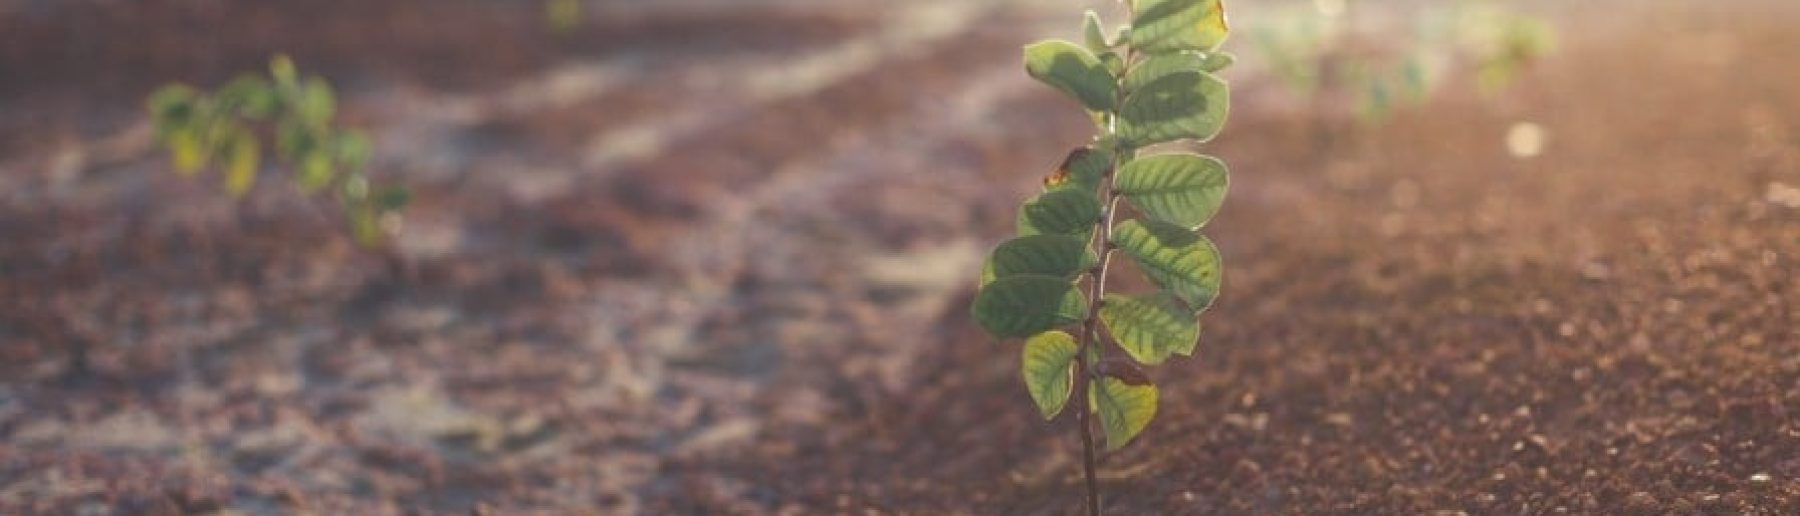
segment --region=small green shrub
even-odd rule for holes
[[[1384,121],[1400,107],[1421,104],[1441,89],[1453,63],[1465,63],[1479,94],[1490,96],[1505,90],[1528,67],[1554,50],[1555,32],[1547,21],[1525,14],[1491,0],[1460,0],[1425,7],[1411,23],[1412,35],[1398,34],[1404,27],[1358,27],[1350,18],[1362,8],[1340,1],[1317,2],[1318,7],[1288,8],[1268,17],[1248,31],[1256,57],[1299,96],[1311,98],[1338,89],[1356,101],[1357,117],[1368,123]]]
[[[1089,514],[1099,513],[1099,497],[1095,475],[1095,443],[1091,420],[1097,417],[1108,451],[1120,448],[1136,437],[1156,415],[1159,391],[1139,366],[1160,364],[1173,357],[1192,355],[1200,332],[1197,316],[1211,305],[1220,288],[1221,268],[1219,250],[1198,232],[1219,210],[1228,186],[1226,166],[1216,158],[1168,149],[1167,142],[1207,142],[1223,128],[1229,108],[1229,85],[1213,74],[1235,60],[1218,49],[1229,32],[1221,0],[1127,0],[1132,22],[1109,39],[1097,13],[1086,12],[1083,44],[1053,39],[1024,47],[1027,74],[1073,98],[1095,120],[1098,133],[1089,145],[1074,150],[1044,182],[1044,190],[1019,209],[1017,237],[999,245],[987,261],[971,312],[988,333],[1003,339],[1024,339],[1020,367],[1027,393],[1047,420],[1062,412],[1073,393],[1084,392],[1085,405],[1073,411],[1081,431]],[[1138,295],[1107,291],[1107,273],[1117,254],[1131,260],[1159,290]],[[1102,328],[1124,357],[1114,357]],[[1142,218],[1124,215],[1128,205]]]
[[[332,86],[317,75],[302,78],[289,58],[280,55],[271,60],[268,77],[245,73],[209,94],[183,84],[168,85],[154,92],[147,102],[156,140],[169,151],[174,169],[187,176],[218,167],[223,188],[233,197],[241,197],[254,186],[269,148],[277,159],[290,169],[294,185],[307,194],[328,193],[340,203],[354,238],[364,245],[378,245],[398,222],[398,211],[409,201],[409,193],[400,187],[373,185],[364,172],[373,147],[368,137],[360,131],[342,129],[335,124],[336,102]]]

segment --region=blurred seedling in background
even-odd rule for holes
[[[276,160],[287,169],[295,187],[308,195],[327,195],[337,200],[354,239],[364,246],[379,246],[400,228],[400,210],[409,202],[409,191],[399,187],[373,184],[365,172],[373,147],[366,134],[335,125],[336,99],[330,83],[316,75],[302,77],[288,57],[279,55],[271,60],[268,76],[243,74],[210,93],[184,84],[167,85],[153,93],[147,101],[156,140],[168,150],[175,171],[189,177],[214,169],[225,193],[240,199],[256,184],[270,148]]]
[[[1312,99],[1316,113],[1330,112],[1320,99],[1330,97],[1352,101],[1357,118],[1366,123],[1384,122],[1397,108],[1421,104],[1440,91],[1452,74],[1468,73],[1478,93],[1490,97],[1506,90],[1531,64],[1554,51],[1555,30],[1545,21],[1485,0],[1465,0],[1428,8],[1412,20],[1360,20],[1356,3],[1349,0],[1314,0],[1304,7],[1294,7],[1268,17],[1248,29],[1253,51],[1288,88],[1301,97]]]
[[[981,326],[998,339],[1024,339],[1020,371],[1028,394],[1046,420],[1059,414],[1072,396],[1080,402],[1074,411],[1081,433],[1088,514],[1100,512],[1092,418],[1098,417],[1108,450],[1115,450],[1135,439],[1155,416],[1160,392],[1140,365],[1158,365],[1175,356],[1192,356],[1201,331],[1197,318],[1218,295],[1222,271],[1219,250],[1198,232],[1219,210],[1227,189],[1227,167],[1217,158],[1172,149],[1171,142],[1207,142],[1222,130],[1229,108],[1228,84],[1214,74],[1235,60],[1219,50],[1229,31],[1221,0],[1129,0],[1130,26],[1110,33],[1095,12],[1086,12],[1083,43],[1049,39],[1024,48],[1027,74],[1077,100],[1097,126],[1098,133],[1088,145],[1075,149],[1043,183],[1043,191],[1020,207],[1016,237],[999,245],[987,261],[971,312]],[[1115,251],[1130,259],[1159,291],[1132,295],[1106,291],[1107,276]],[[1135,218],[1119,211],[1126,206],[1135,209]]]
[[[566,34],[578,28],[582,19],[582,7],[581,0],[544,0],[543,6],[545,22],[553,34]]]

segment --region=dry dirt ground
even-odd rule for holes
[[[1064,514],[1079,503],[1078,450],[1070,420],[1041,423],[1016,379],[1015,344],[993,344],[965,316],[982,253],[1009,231],[1013,206],[1087,129],[1072,106],[1018,72],[1017,46],[1038,37],[1073,35],[1069,5],[1047,1],[589,1],[586,26],[562,37],[545,31],[536,3],[448,0],[276,2],[0,0],[0,514],[318,513],[883,514]],[[1226,254],[1226,290],[1206,322],[1199,356],[1151,372],[1164,389],[1159,418],[1134,445],[1102,458],[1106,506],[1114,514],[1800,514],[1800,54],[1800,10],[1777,1],[1531,3],[1561,26],[1561,49],[1500,98],[1483,100],[1462,86],[1376,126],[1302,109],[1240,48],[1232,123],[1209,150],[1233,165],[1233,195],[1208,232]],[[138,102],[155,85],[175,79],[213,85],[279,50],[341,85],[346,121],[376,135],[376,174],[411,185],[418,199],[392,252],[363,252],[347,242],[330,210],[283,187],[274,169],[243,203],[173,174],[150,144]],[[1520,120],[1544,126],[1548,145],[1535,160],[1510,157],[1502,138]],[[69,351],[86,347],[90,371],[71,375]],[[1240,25],[1256,19],[1256,6],[1234,6]]]

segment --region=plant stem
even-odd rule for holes
[[[1078,370],[1073,393],[1084,400],[1077,416],[1083,443],[1083,461],[1088,514],[1094,516],[1100,515],[1100,496],[1098,487],[1095,445],[1092,428],[1091,400],[1087,395],[1091,382],[1099,380],[1095,371],[1097,362],[1104,359],[1106,350],[1099,334],[1098,312],[1102,306],[1112,245],[1110,238],[1117,210],[1118,195],[1113,188],[1114,174],[1129,150],[1114,147],[1111,161],[1101,178],[1100,193],[1105,199],[1101,216],[1096,223],[1094,248],[1097,258],[1096,265],[1090,271],[1089,309],[1083,322],[1077,358]],[[1106,119],[1105,133],[1110,137],[1117,135],[1118,113],[1113,111]],[[1128,47],[1125,58],[1127,69],[1133,64],[1136,52]],[[1121,89],[1116,95],[1115,104],[1123,105],[1125,94]],[[1131,3],[1124,2],[1129,13]]]
[[[1110,237],[1111,229],[1117,209],[1117,197],[1112,191],[1112,180],[1119,158],[1115,155],[1113,162],[1103,176],[1101,187],[1106,196],[1102,216],[1097,223],[1095,249],[1098,258],[1096,266],[1090,273],[1089,311],[1083,322],[1081,345],[1076,357],[1080,366],[1075,393],[1086,400],[1088,385],[1098,379],[1092,359],[1103,359],[1105,354],[1104,345],[1099,336],[1098,310],[1102,307],[1111,248]],[[1090,412],[1093,408],[1084,401],[1082,410],[1077,411],[1083,439],[1084,469],[1089,514],[1097,516],[1099,512],[1100,498],[1098,489],[1095,444],[1092,433]]]
[[[1077,417],[1083,443],[1083,460],[1086,491],[1087,513],[1091,516],[1098,516],[1100,512],[1096,470],[1095,445],[1091,425],[1092,417],[1087,406],[1077,408]],[[1085,392],[1090,369],[1084,351],[1078,353],[1078,360],[1081,366],[1077,376],[1076,393],[1085,399]]]

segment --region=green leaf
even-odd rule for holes
[[[1125,143],[1137,147],[1183,139],[1206,141],[1216,135],[1225,123],[1229,109],[1229,96],[1228,85],[1216,76],[1198,71],[1171,73],[1148,83],[1142,89],[1132,92],[1120,109],[1119,132]]]
[[[1189,308],[1196,312],[1204,310],[1211,305],[1220,289],[1222,270],[1219,252],[1212,242],[1188,229],[1158,221],[1126,220],[1113,229],[1111,236],[1114,243],[1160,288],[1186,303]]]
[[[236,120],[228,117],[218,117],[202,116],[203,123],[199,125],[199,134],[202,145],[211,154],[222,152],[225,146],[229,145],[231,140],[235,135],[243,130]],[[210,157],[218,157],[214,155]]]
[[[1090,386],[1090,397],[1105,433],[1108,452],[1119,449],[1136,437],[1154,417],[1157,411],[1158,389],[1152,384],[1135,385],[1111,376],[1104,376]]]
[[[582,19],[582,5],[580,0],[550,0],[544,4],[544,12],[546,21],[552,33],[561,34],[566,34],[579,26]]]
[[[384,240],[385,233],[381,228],[379,215],[370,207],[365,205],[357,205],[349,208],[349,221],[354,239],[361,245],[370,247],[378,245]]]
[[[1077,99],[1091,111],[1110,111],[1114,108],[1115,81],[1102,62],[1093,53],[1071,42],[1058,40],[1049,40],[1027,46],[1024,53],[1026,69],[1029,75]]]
[[[360,131],[346,131],[337,135],[336,146],[337,160],[342,163],[354,166],[360,166],[366,163],[371,154],[372,146],[368,137]]]
[[[300,189],[307,194],[316,192],[330,184],[335,177],[336,171],[332,165],[329,156],[321,152],[313,152],[305,155],[299,161],[297,182]]]
[[[986,331],[999,338],[1023,338],[1058,327],[1078,322],[1085,314],[1087,307],[1085,299],[1068,279],[1051,276],[1022,274],[996,279],[977,294],[972,307],[972,315]]]
[[[1002,278],[1020,274],[1035,274],[1072,279],[1095,264],[1097,260],[1084,241],[1072,236],[1062,235],[1041,234],[1016,238],[1003,243],[995,249],[990,262],[994,277]]]
[[[1111,167],[1112,153],[1091,147],[1080,147],[1072,150],[1054,172],[1044,180],[1044,185],[1047,190],[1069,188],[1091,193],[1095,191],[1105,173]]]
[[[1211,73],[1215,73],[1225,69],[1236,63],[1235,55],[1230,53],[1221,51],[1212,53],[1207,55],[1201,69],[1206,72]]]
[[[1032,222],[1027,210],[1030,201],[1025,205],[1021,205],[1016,216],[1016,232],[1018,236],[1028,236],[1042,234],[1046,234],[1037,228]]]
[[[348,178],[341,182],[340,187],[340,194],[346,199],[351,202],[361,204],[368,199],[370,189],[369,182],[365,176],[353,172]]]
[[[297,70],[292,60],[285,54],[275,56],[271,59],[270,68],[270,73],[277,85],[286,87],[290,87],[296,84],[297,78]]]
[[[1112,46],[1104,33],[1103,24],[1098,14],[1092,9],[1085,11],[1083,25],[1084,43],[1089,50],[1097,54],[1108,51]]]
[[[315,126],[323,126],[330,123],[335,114],[335,96],[329,83],[316,76],[308,79],[301,98],[297,106],[297,111],[300,118]]]
[[[1137,91],[1158,79],[1181,72],[1201,71],[1206,59],[1202,55],[1192,52],[1178,52],[1176,53],[1152,55],[1133,66],[1123,79],[1123,88],[1129,92]]]
[[[254,75],[242,75],[219,89],[215,97],[220,103],[248,118],[259,120],[274,114],[278,106],[278,100],[273,90],[265,79]]]
[[[284,118],[277,124],[276,133],[276,148],[281,158],[289,160],[301,160],[304,156],[314,153],[316,149],[320,145],[313,131],[297,120]]]
[[[1190,50],[1211,52],[1224,42],[1229,33],[1229,27],[1222,0],[1134,0],[1136,17],[1133,21],[1129,42],[1132,47],[1140,51],[1153,54]]]
[[[1094,224],[1099,220],[1101,207],[1094,194],[1073,189],[1058,189],[1042,193],[1022,206],[1019,218],[1019,231],[1021,235],[1046,234],[1072,235],[1084,239],[1091,234]]]
[[[1051,331],[1038,334],[1027,340],[1022,350],[1021,375],[1029,394],[1046,420],[1052,419],[1062,410],[1071,394],[1073,377],[1073,363],[1078,351],[1078,347],[1073,336],[1061,331]]]
[[[1119,294],[1107,294],[1099,310],[1099,317],[1113,337],[1134,360],[1147,365],[1160,364],[1173,354],[1190,355],[1197,344],[1199,328],[1192,313],[1175,306],[1167,300],[1156,297],[1132,297]]]
[[[1198,228],[1210,220],[1219,210],[1228,189],[1228,174],[1224,163],[1215,158],[1191,154],[1177,153],[1144,157],[1125,164],[1116,177],[1114,188],[1136,207],[1151,218],[1190,229]]]
[[[396,186],[388,186],[378,189],[373,202],[378,210],[385,213],[400,210],[411,203],[411,191],[405,188]]]
[[[153,120],[159,132],[190,124],[195,113],[196,90],[184,85],[176,84],[159,88],[147,99],[146,104]]]
[[[247,131],[239,130],[229,139],[225,149],[225,161],[227,165],[224,176],[225,189],[234,197],[240,197],[247,193],[254,184],[260,161],[260,147],[253,134]]]
[[[1109,74],[1116,77],[1126,72],[1126,62],[1115,52],[1109,50],[1098,55],[1099,58]],[[1097,115],[1102,113],[1098,112],[1092,112]]]

